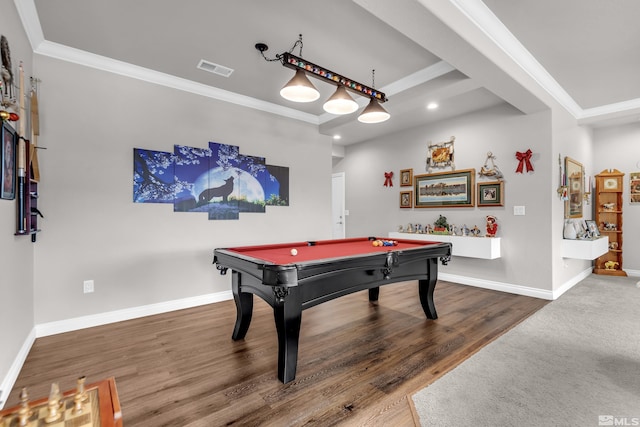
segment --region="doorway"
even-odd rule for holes
[[[332,174],[332,239],[338,239],[345,238],[346,234],[345,207],[345,173],[343,172]]]

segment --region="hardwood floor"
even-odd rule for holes
[[[434,381],[474,353],[545,305],[548,301],[438,281],[435,294],[439,320],[426,319],[419,302],[416,281],[381,287],[379,303],[369,303],[366,291],[346,296],[312,308],[303,312],[297,373],[295,381],[285,385],[277,380],[277,340],[271,307],[255,297],[253,321],[245,340],[235,342],[230,338],[236,316],[234,302],[230,301],[36,339],[5,407],[18,405],[20,388],[27,387],[32,398],[47,396],[52,382],[58,382],[62,391],[74,388],[76,378],[85,374],[89,383],[111,376],[115,377],[126,426],[209,426],[236,425],[249,426],[352,425],[373,426],[414,424],[409,402],[411,394]]]

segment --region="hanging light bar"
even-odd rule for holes
[[[286,67],[296,70],[301,69],[308,73],[309,75],[328,82],[338,86],[343,86],[347,89],[360,95],[374,98],[380,102],[386,102],[387,99],[384,93],[366,85],[360,83],[352,79],[348,78],[289,53],[287,52],[282,54],[282,64]]]
[[[391,115],[379,104],[387,101],[386,95],[380,91],[376,90],[374,86],[368,86],[327,69],[302,58],[302,34],[287,53],[276,54],[275,58],[267,58],[264,53],[269,47],[263,43],[257,43],[255,47],[267,61],[280,61],[284,66],[295,70],[296,74],[282,89],[279,93],[286,99],[297,102],[310,102],[319,98],[319,93],[308,79],[306,74],[337,86],[337,90],[323,105],[324,110],[333,114],[349,114],[357,110],[358,105],[346,90],[370,98],[370,102],[359,117],[359,121],[365,123],[377,123],[387,120]],[[300,57],[291,53],[296,46],[300,46]]]

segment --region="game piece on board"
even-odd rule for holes
[[[293,248],[295,249],[291,249],[291,251],[290,251],[292,256],[296,256],[298,252],[297,249]]]
[[[60,408],[61,404],[60,399],[61,398],[60,393],[59,387],[57,383],[53,383],[51,386],[51,389],[47,406],[48,412],[47,416],[45,418],[45,423],[51,423],[58,420],[62,416],[62,412],[60,412]]]
[[[18,412],[18,416],[19,426],[26,426],[28,422],[28,419],[30,415],[29,406],[29,398],[26,386],[21,392],[20,395],[21,406]]]

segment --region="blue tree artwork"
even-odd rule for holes
[[[265,158],[240,154],[238,146],[210,142],[206,149],[175,144],[173,153],[139,149],[134,149],[134,203],[173,203],[175,212],[207,212],[209,220],[239,219],[239,212],[253,212],[264,213],[267,206],[289,206],[289,171],[287,167],[267,165]]]

